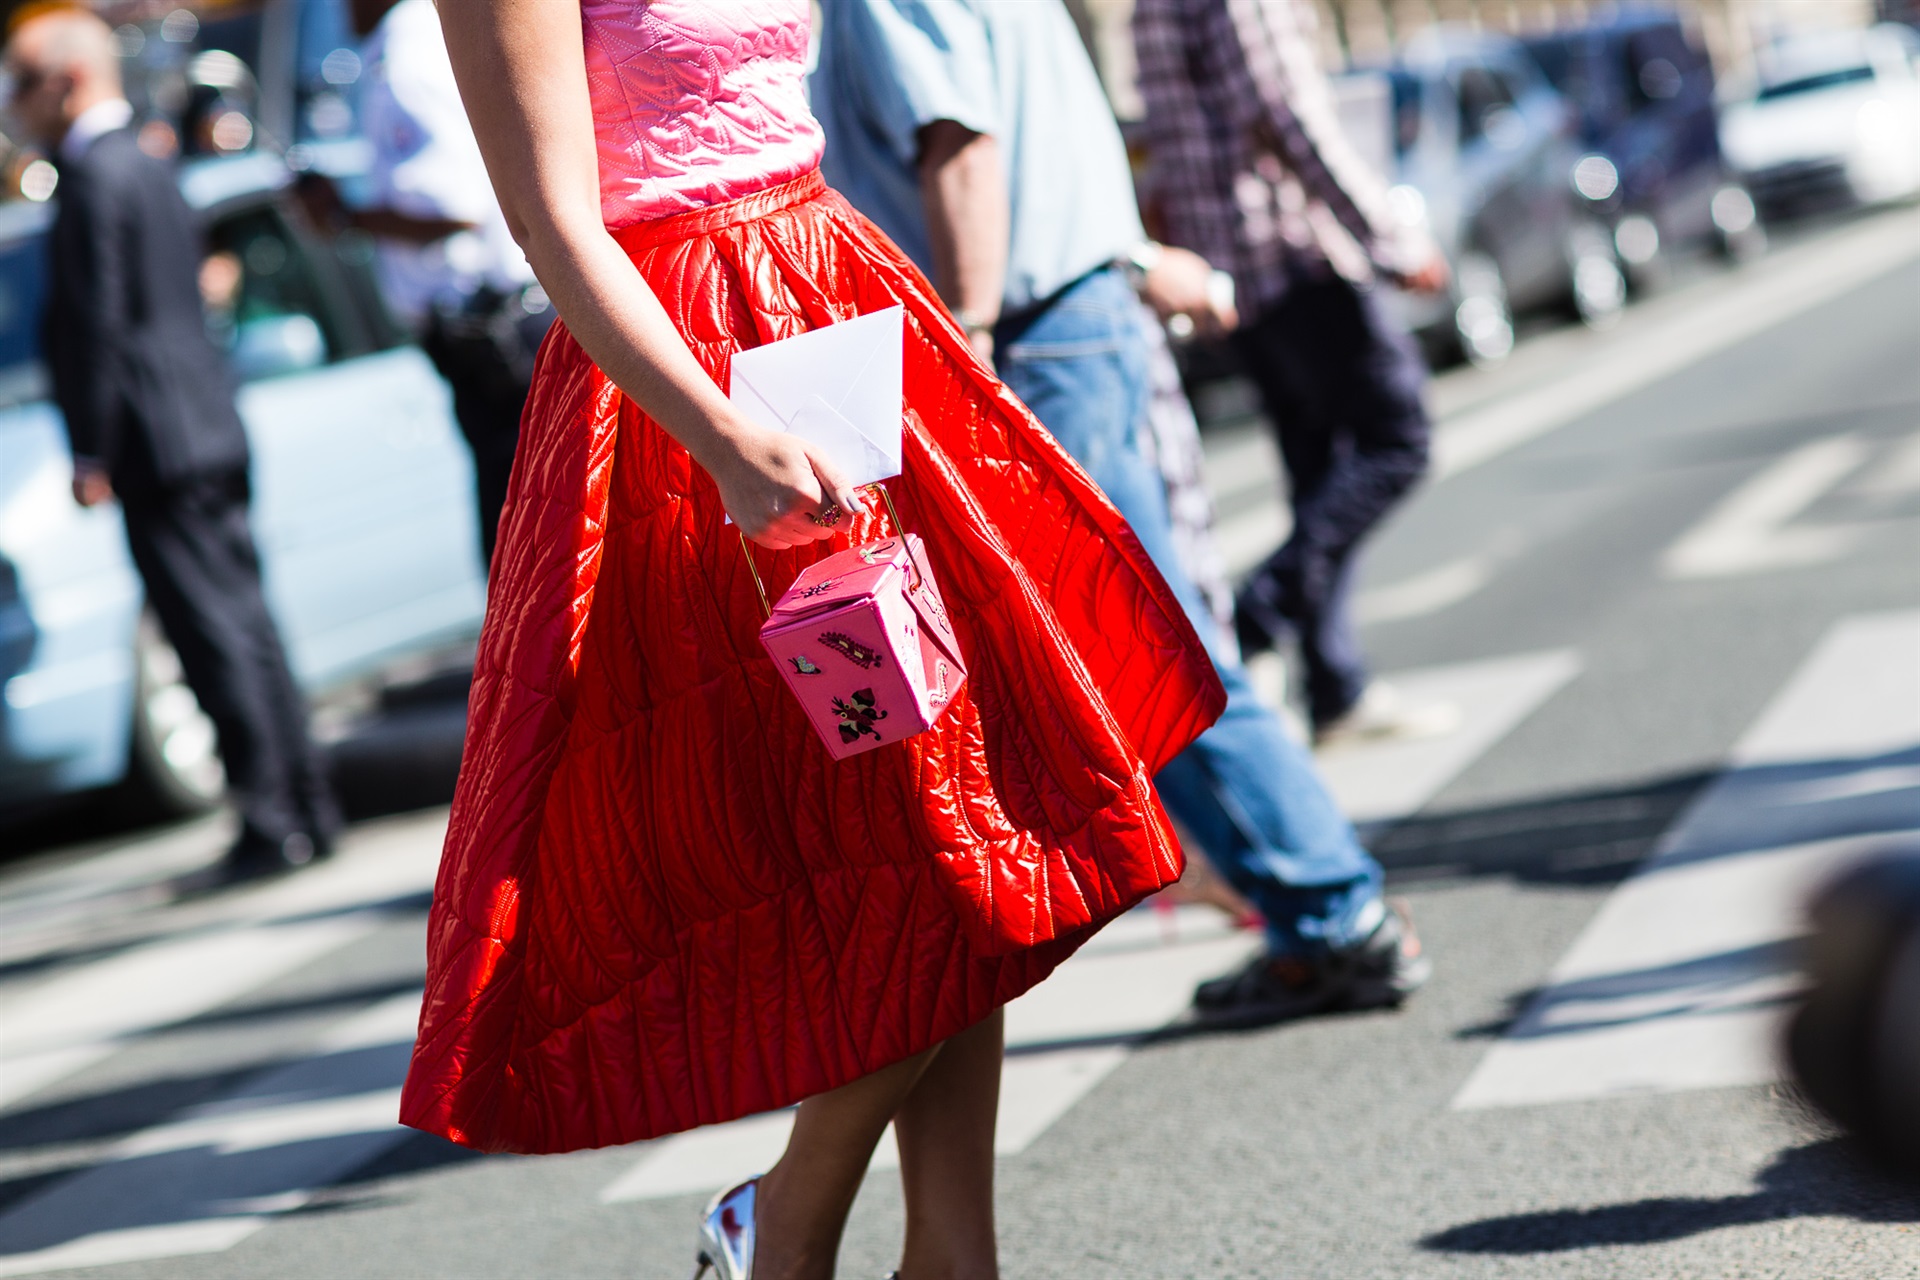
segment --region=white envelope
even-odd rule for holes
[[[903,392],[904,308],[895,306],[735,354],[732,364],[729,399],[756,423],[771,430],[790,432],[823,450],[853,485],[864,485],[900,475]]]

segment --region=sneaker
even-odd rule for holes
[[[229,851],[223,863],[225,877],[229,883],[238,883],[285,873],[305,866],[315,861],[319,851],[312,836],[301,830],[277,839],[252,832],[243,833]]]
[[[1402,898],[1388,898],[1386,916],[1367,939],[1349,954],[1352,967],[1346,1001],[1340,1007],[1350,1009],[1396,1007],[1431,980],[1433,965],[1414,927],[1409,904]]]
[[[1383,918],[1366,939],[1352,947],[1313,958],[1261,954],[1235,973],[1199,984],[1193,1002],[1201,1018],[1209,1024],[1235,1026],[1265,1025],[1329,1012],[1397,1007],[1429,980],[1433,969],[1415,930],[1406,902],[1391,898]]]
[[[1457,729],[1462,719],[1458,706],[1444,702],[1410,703],[1392,686],[1380,681],[1371,682],[1353,706],[1339,716],[1315,727],[1313,739],[1315,748],[1327,749],[1367,742],[1416,739],[1440,736]]]

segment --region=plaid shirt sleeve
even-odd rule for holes
[[[1192,0],[1136,0],[1132,20],[1139,90],[1145,107],[1144,134],[1149,147],[1148,199],[1164,217],[1170,238],[1202,255],[1217,266],[1230,267],[1234,264],[1238,212],[1231,198],[1232,154],[1222,134],[1232,123],[1213,117],[1202,100],[1191,68],[1196,51],[1188,40],[1200,17]]]
[[[1239,101],[1258,104],[1257,137],[1298,177],[1310,197],[1321,201],[1376,262],[1390,268],[1403,267],[1403,237],[1389,211],[1384,184],[1348,145],[1314,43],[1313,18],[1305,0],[1211,0],[1217,20],[1203,26],[1217,37],[1209,54],[1210,69]]]

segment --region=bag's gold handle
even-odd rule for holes
[[[764,584],[758,572],[749,544],[742,531],[736,524],[736,530],[743,556],[753,580],[763,611],[763,617],[770,617],[770,605]],[[890,495],[884,483],[877,482],[867,487],[869,491],[878,489],[897,536],[904,537],[904,528]],[[911,589],[918,590],[921,585],[918,565],[913,563]]]

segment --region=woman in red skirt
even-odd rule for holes
[[[903,1280],[994,1276],[992,1154],[1004,1004],[1042,979],[1100,926],[1179,874],[1180,860],[1149,779],[1219,713],[1222,694],[1180,608],[1108,501],[973,354],[922,275],[817,177],[821,135],[802,96],[807,0],[439,0],[454,66],[503,209],[562,318],[542,350],[502,525],[470,707],[470,730],[430,922],[427,1000],[403,1100],[403,1121],[485,1150],[551,1152],[630,1142],[801,1102],[787,1151],[772,1171],[715,1201],[702,1252],[724,1277],[829,1277],[846,1214],[882,1129],[896,1125],[908,1215]],[[922,536],[970,671],[960,696],[931,730],[839,762],[830,758],[757,640],[762,608],[729,517],[754,541],[769,591],[781,591],[806,564],[887,531],[881,516],[810,446],[747,421],[723,395],[733,353],[897,304],[906,307],[904,473],[887,485],[908,528]]]

